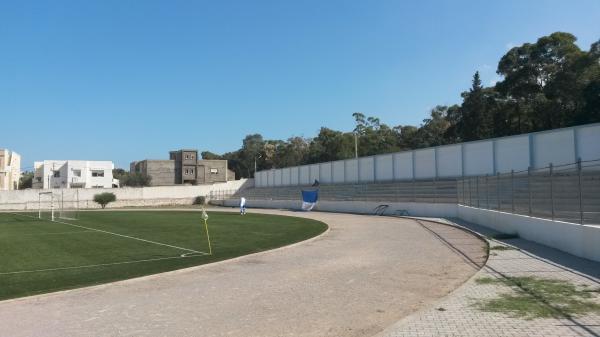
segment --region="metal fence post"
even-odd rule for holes
[[[553,165],[551,162],[549,166],[550,182],[550,189],[551,209],[551,217],[554,222],[555,216],[554,198],[553,191]]]
[[[469,206],[473,207],[472,206],[473,204],[472,201],[472,189],[471,182],[472,178],[469,178],[468,182],[469,188]]]
[[[531,216],[532,212],[532,198],[531,179],[531,167],[528,167],[528,215]]]
[[[496,192],[497,210],[499,211],[501,210],[500,193],[500,174],[498,171],[496,174]]]
[[[486,208],[489,209],[490,209],[489,200],[489,183],[488,174],[486,174],[485,178],[485,182],[486,200]]]
[[[584,218],[582,194],[582,169],[581,158],[578,158],[577,164],[578,178],[579,201],[579,205],[580,221],[581,225],[585,224],[584,223]]]
[[[480,201],[479,184],[479,176],[475,177],[476,181],[476,194],[477,204],[477,208],[480,208]]]
[[[466,204],[466,200],[465,187],[465,179],[463,175],[462,180],[462,203],[463,205]]]
[[[434,178],[433,182],[434,198],[434,203],[437,203],[437,178],[438,177]]]
[[[511,170],[511,208],[513,214],[515,211],[514,185],[514,170]]]

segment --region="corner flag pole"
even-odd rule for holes
[[[202,218],[204,221],[205,229],[207,237],[208,244],[209,250],[209,255],[212,255],[212,250],[210,238],[209,234],[207,221],[208,219],[208,215],[204,209],[203,207],[202,212]]]

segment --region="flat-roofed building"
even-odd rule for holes
[[[34,163],[34,175],[32,184],[32,188],[107,188],[118,187],[118,180],[114,179],[112,172],[114,165],[112,161],[97,161],[75,160],[46,160]]]
[[[0,190],[14,190],[19,188],[19,182],[21,175],[21,158],[19,154],[13,151],[6,149],[0,149]]]
[[[136,172],[151,178],[150,186],[155,186],[187,184],[195,185],[198,184],[207,184],[235,180],[235,173],[227,168],[227,160],[210,160],[198,159],[198,150],[188,149],[181,149],[183,150],[170,151],[168,160],[145,160],[132,162],[130,165],[130,172]]]

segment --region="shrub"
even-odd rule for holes
[[[127,172],[120,174],[117,178],[120,182],[120,186],[141,187],[150,186],[151,182],[151,176],[146,176],[140,173],[136,172],[128,173]]]
[[[204,196],[198,196],[194,199],[193,204],[196,205],[205,205],[206,199],[206,197]]]
[[[101,205],[102,209],[104,209],[108,203],[116,201],[116,195],[113,193],[107,192],[106,192],[94,195],[94,202],[95,202]]]

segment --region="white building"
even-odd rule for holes
[[[93,161],[71,160],[44,160],[43,162],[34,162],[34,176],[32,184],[33,188],[107,188],[118,187],[118,180],[113,178],[112,171],[115,165],[110,161]]]
[[[21,177],[21,169],[20,167],[21,159],[20,155],[15,152],[5,149],[0,149],[0,190],[11,190],[18,189],[20,177]]]

